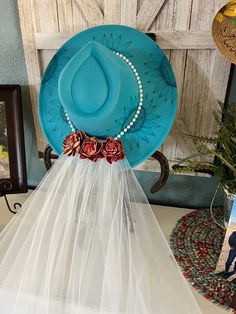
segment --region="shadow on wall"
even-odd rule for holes
[[[23,104],[24,124],[25,139],[26,155],[27,169],[28,185],[33,187],[37,186],[46,172],[45,166],[42,160],[39,159],[36,139],[34,123],[32,109],[30,99],[29,86],[22,86],[22,100]]]
[[[150,193],[150,187],[157,181],[158,173],[150,172],[136,171],[136,175],[140,183],[143,187],[147,196],[151,203],[158,204],[163,204],[174,205],[182,207],[194,208],[205,207],[209,208],[212,199],[219,183],[219,177],[215,175],[211,177],[198,177],[183,175],[170,175],[165,187],[154,195]],[[187,129],[180,131],[206,136],[213,136],[216,129],[216,124],[213,118],[213,110],[220,110],[217,99],[220,92],[215,87],[215,95],[209,85],[209,79],[205,76],[209,74],[206,69],[200,67],[195,60],[199,59],[198,51],[192,51],[188,56],[188,68],[194,75],[195,79],[194,83],[186,80],[184,88],[189,90],[189,98],[195,106],[188,107],[187,99],[183,99],[183,103],[177,116],[182,114],[182,120],[186,120],[184,123]],[[226,99],[226,103],[236,102],[236,74],[235,67],[232,66]],[[193,150],[194,145],[189,145],[190,138],[183,138],[179,132],[178,135],[179,143],[176,148],[181,150],[184,157],[198,152]],[[214,206],[223,206],[223,190],[219,190],[215,198]],[[210,55],[214,55],[216,51],[207,51],[205,56],[209,59]],[[187,109],[191,111],[190,119],[186,118]],[[199,89],[199,94],[198,99],[194,98],[197,89]],[[206,103],[205,107],[199,105],[199,103]],[[202,160],[209,160],[209,156],[207,156]],[[209,129],[213,130],[212,134],[209,134]],[[186,73],[187,78],[191,73]],[[203,116],[203,121],[199,119]],[[220,81],[218,84],[220,89]],[[172,141],[169,145],[173,145]],[[169,144],[167,138],[167,145]],[[212,70],[211,66],[208,67]]]

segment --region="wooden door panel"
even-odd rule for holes
[[[218,101],[223,102],[225,97],[230,68],[230,62],[224,59],[216,49],[211,36],[211,24],[215,14],[226,0],[207,1],[203,0],[18,0],[21,27],[34,116],[38,148],[41,153],[45,149],[46,142],[38,122],[37,103],[37,94],[42,74],[55,51],[74,34],[89,27],[102,24],[121,24],[136,27],[145,32],[154,32],[157,36],[157,42],[165,51],[173,67],[177,81],[179,96],[179,102],[178,111],[174,127],[160,149],[167,157],[171,164],[177,158],[190,154],[196,149],[194,143],[179,134],[178,129],[200,135],[212,136],[216,129],[212,111],[219,108]],[[153,171],[153,164],[149,159],[142,167]]]

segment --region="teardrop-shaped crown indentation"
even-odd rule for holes
[[[109,91],[109,87],[106,74],[101,63],[99,61],[92,53],[84,61],[79,68],[74,77],[71,88],[72,96],[74,102],[79,104],[81,110],[87,113],[91,113],[95,112],[101,108],[106,102],[108,97]]]
[[[112,112],[116,111],[119,112],[120,104],[127,101],[126,94],[137,93],[137,82],[131,70],[127,64],[111,50],[96,41],[89,42],[71,58],[62,71],[59,78],[58,85],[58,91],[61,102],[63,106],[73,122],[76,128],[85,128],[86,120],[90,119],[91,125],[96,126],[100,123],[101,130],[105,120],[111,117]]]

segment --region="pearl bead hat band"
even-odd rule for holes
[[[115,140],[119,139],[133,126],[137,119],[141,111],[143,103],[143,92],[142,83],[139,75],[138,72],[132,62],[126,57],[120,53],[115,51],[113,51],[115,54],[128,64],[132,71],[137,81],[139,92],[139,100],[137,109],[134,115],[128,125],[125,126],[121,132],[114,137]],[[70,118],[65,109],[64,108],[66,118],[72,131],[72,132],[76,132],[76,129],[73,123]]]

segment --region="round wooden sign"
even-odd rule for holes
[[[212,26],[212,32],[213,38],[218,48],[232,63],[236,64],[236,0],[230,1],[219,10],[214,19]]]

